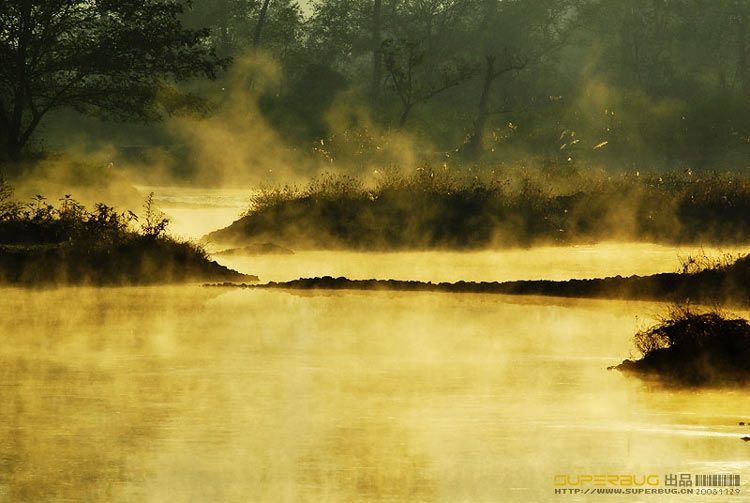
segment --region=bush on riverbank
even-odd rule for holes
[[[471,171],[455,171],[425,167],[409,175],[378,173],[372,188],[359,179],[329,174],[318,178],[302,189],[293,186],[265,189],[254,197],[252,206],[240,220],[207,236],[213,242],[240,245],[263,240],[294,248],[407,249],[430,248],[473,248],[619,240],[638,240],[669,243],[750,243],[750,180],[738,175],[678,173],[645,175],[638,172],[616,175],[521,170],[513,174]]]
[[[168,220],[154,207],[151,195],[147,200],[142,218],[130,211],[120,212],[102,203],[89,210],[69,196],[65,196],[55,206],[39,195],[26,205],[13,200],[12,188],[0,178],[0,282],[28,284],[81,283],[104,284],[134,284],[185,281],[252,279],[211,261],[203,248],[190,242],[177,241],[165,233]],[[140,223],[140,228],[136,231],[135,223]]]
[[[616,368],[620,370],[659,378],[670,382],[694,386],[726,384],[741,384],[750,381],[750,324],[744,319],[728,317],[716,311],[698,312],[688,306],[675,307],[654,326],[636,333],[633,343],[643,356],[637,360],[626,360]]]

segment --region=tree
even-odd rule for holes
[[[285,72],[295,73],[299,63],[304,21],[301,8],[296,0],[192,0],[190,10],[183,17],[187,26],[195,28],[209,28],[210,39],[217,48],[220,56],[240,58],[257,49],[261,49],[280,63]]]
[[[186,26],[193,28],[209,28],[212,40],[221,56],[233,56],[237,46],[243,44],[249,30],[249,19],[253,17],[257,2],[253,0],[194,0],[189,11],[183,16]]]
[[[313,4],[313,14],[306,24],[306,43],[312,58],[346,74],[360,76],[364,81],[367,74],[365,85],[370,85],[372,73],[372,54],[380,49],[380,41],[375,45],[373,34],[373,8],[370,2],[362,0],[321,0]],[[384,31],[383,14],[381,11],[379,29]]]
[[[217,57],[206,42],[207,31],[186,29],[179,20],[185,9],[184,2],[175,0],[0,0],[0,132],[3,142],[3,152],[7,157],[16,160],[47,113],[54,109],[68,107],[87,114],[125,119],[156,120],[163,114],[157,103],[159,95],[169,83],[197,76],[214,77],[216,69],[226,62]]]
[[[746,2],[742,2],[735,0],[731,6],[732,8],[730,18],[737,26],[737,73],[741,88],[746,97],[750,97],[750,35],[748,32],[750,28],[750,7]]]
[[[457,86],[471,77],[474,72],[474,67],[456,58],[436,65],[424,65],[426,54],[417,42],[409,40],[396,41],[389,39],[382,44],[385,64],[393,89],[401,103],[401,111],[399,119],[399,128],[403,128],[406,124],[409,115],[415,106],[424,103],[441,93]],[[425,66],[429,66],[428,71],[418,71]]]
[[[493,91],[497,83],[505,76],[515,74],[535,64],[539,65],[553,50],[558,49],[564,44],[578,0],[485,0],[477,5],[478,22],[476,39],[479,45],[477,53],[481,56],[483,69],[476,115],[467,142],[463,147],[463,154],[470,158],[480,155],[484,149],[483,139],[489,118],[493,115],[505,112],[507,103],[500,107],[493,105]]]
[[[253,47],[258,47],[261,41],[262,31],[266,20],[266,16],[270,0],[263,0],[258,16],[254,30],[253,37]]]
[[[499,66],[496,54],[485,54],[484,70],[480,96],[475,120],[464,153],[470,157],[474,157],[480,154],[484,147],[483,138],[487,122],[491,115],[503,112],[504,108],[497,110],[490,109],[493,86],[497,80],[508,73],[523,70],[529,61],[516,54],[506,51]]]
[[[382,0],[373,0],[372,25],[371,31],[372,55],[372,73],[370,87],[370,96],[372,104],[376,106],[380,95],[380,85],[382,78],[383,55],[381,51],[382,37]]]

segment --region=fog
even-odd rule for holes
[[[0,331],[5,335],[1,378],[0,447],[5,468],[0,477],[0,493],[11,500],[65,499],[123,501],[127,500],[320,501],[454,501],[458,499],[520,501],[551,499],[555,473],[646,473],[746,471],[746,446],[738,438],[748,403],[742,395],[708,390],[700,396],[641,383],[606,369],[628,353],[637,315],[659,309],[653,304],[594,301],[546,301],[478,296],[366,293],[297,295],[283,292],[235,291],[223,293],[194,287],[123,289],[62,288],[44,292],[4,288]]]
[[[208,288],[204,282],[281,282],[319,276],[446,282],[583,279],[679,272],[710,290],[733,261],[750,253],[750,2],[732,0],[449,0],[393,2],[353,0],[172,0],[140,2],[0,2],[0,279],[0,459],[0,501],[197,501],[530,502],[582,498],[555,494],[557,476],[594,475],[742,474],[740,490],[721,501],[747,501],[750,397],[740,387],[688,389],[607,369],[634,355],[633,336],[671,312],[665,303],[415,292]],[[725,282],[745,310],[749,261]],[[662,501],[695,501],[696,494],[670,495]]]
[[[220,261],[235,269],[256,274],[264,281],[288,281],[303,277],[329,276],[353,279],[390,279],[441,282],[473,281],[558,280],[598,278],[602,277],[658,274],[662,272],[677,272],[681,269],[680,258],[699,256],[715,259],[731,252],[726,249],[702,249],[687,247],[677,248],[650,244],[606,243],[597,245],[566,247],[539,247],[524,249],[469,252],[418,251],[412,252],[390,252],[304,251],[289,255],[216,256]],[[749,248],[733,249],[736,254],[748,254]]]
[[[50,289],[0,288],[0,331],[7,340],[0,365],[0,441],[0,495],[11,500],[74,500],[371,501],[542,501],[552,499],[558,474],[744,473],[748,466],[744,442],[747,401],[738,391],[710,389],[697,393],[642,381],[606,368],[633,354],[632,335],[664,313],[665,306],[655,303],[392,292],[311,292],[211,289],[190,285],[113,288],[59,287]],[[396,252],[298,251],[293,255],[216,256],[221,262],[267,281],[322,275],[448,281],[579,278],[676,271],[686,255],[718,256],[748,251],[744,248],[680,247],[635,243],[602,244],[461,252],[433,251]],[[245,202],[245,190],[139,186],[141,194],[153,191],[177,234],[197,240],[210,226],[230,223]],[[727,501],[748,501],[744,495]]]
[[[521,501],[549,499],[556,473],[657,473],[747,469],[745,447],[737,436],[749,403],[741,395],[707,391],[697,401],[694,394],[646,385],[605,369],[628,353],[636,315],[658,309],[654,304],[592,301],[543,301],[492,297],[378,293],[297,295],[281,292],[216,292],[202,289],[157,287],[142,289],[60,289],[45,292],[3,289],[2,330],[8,340],[3,355],[3,408],[0,417],[0,438],[8,468],[0,479],[3,495],[12,500],[44,499],[171,500],[382,501],[453,501],[457,499]]]

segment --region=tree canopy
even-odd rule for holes
[[[260,112],[290,147],[317,150],[323,140],[326,149],[362,152],[360,145],[330,146],[337,141],[363,142],[373,130],[406,132],[426,150],[471,159],[537,156],[554,163],[575,165],[578,161],[602,164],[706,167],[750,165],[750,0],[316,0],[302,5],[295,0],[193,0],[190,8],[176,0],[146,1],[0,0],[0,127],[6,152],[15,157],[48,110],[63,107],[98,116],[150,120],[166,110],[186,105],[172,83],[199,75],[213,77],[225,57],[243,61],[246,54],[261,51],[279,67],[278,78],[271,87],[250,86],[244,91],[257,94]],[[222,100],[221,81],[205,95]],[[343,101],[354,114],[337,110]]]
[[[217,67],[222,64],[208,43],[207,30],[194,30],[183,27],[181,19],[186,4],[175,0],[0,0],[0,129],[5,155],[16,159],[44,117],[53,109],[67,107],[89,114],[129,119],[152,120],[159,116],[158,97],[171,83],[195,76],[214,77]]]

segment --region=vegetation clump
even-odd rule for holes
[[[626,360],[614,369],[655,378],[676,384],[693,386],[735,384],[743,384],[750,381],[750,325],[746,319],[730,317],[717,311],[700,312],[688,306],[678,306],[672,308],[667,316],[663,318],[654,326],[637,332],[634,337],[635,348],[643,355],[639,360]]]
[[[67,194],[55,206],[39,195],[25,205],[14,200],[12,187],[0,178],[0,283],[41,284],[135,284],[228,279],[253,279],[212,262],[203,248],[193,243],[175,240],[166,234],[168,219],[155,208],[152,194],[148,196],[139,230],[134,227],[140,218],[131,211],[120,212],[101,202],[89,210]]]
[[[305,189],[290,186],[260,190],[244,216],[230,226],[210,234],[208,238],[213,242],[240,245],[269,240],[291,248],[415,249],[424,248],[463,249],[546,244],[565,244],[611,240],[634,240],[667,243],[750,243],[750,180],[739,175],[678,173],[645,175],[637,172],[614,175],[602,173],[517,170],[455,170],[425,166],[410,174],[378,173],[370,186],[362,180],[348,176],[328,174],[313,180]]]

